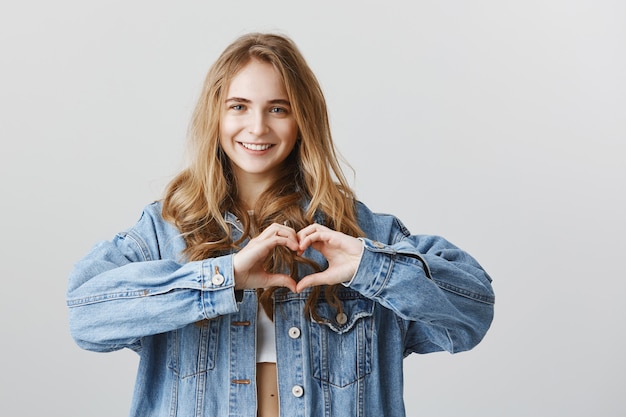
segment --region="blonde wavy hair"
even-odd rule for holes
[[[352,236],[363,235],[356,220],[355,197],[342,172],[331,135],[325,98],[317,79],[294,43],[286,36],[276,34],[250,33],[239,38],[226,48],[208,72],[189,127],[191,158],[189,165],[172,180],[166,188],[162,213],[164,218],[175,225],[181,232],[187,245],[184,254],[187,260],[200,260],[237,251],[244,240],[257,234],[273,223],[287,224],[297,231],[314,222],[314,216],[318,215],[326,226]],[[271,64],[282,77],[298,128],[298,140],[293,150],[284,162],[281,177],[261,195],[254,208],[254,229],[249,215],[238,198],[237,183],[229,160],[221,148],[219,141],[220,121],[229,84],[234,77],[252,58]],[[266,270],[287,272],[297,281],[298,263],[304,263],[319,271],[318,266],[280,246],[265,263]],[[240,240],[232,241],[229,227],[223,217],[228,210],[242,221],[244,233]],[[321,320],[315,308],[321,289],[315,286],[306,302],[305,312],[317,320]],[[273,313],[272,293],[276,288],[259,291],[260,301],[271,318]],[[324,289],[326,300],[341,311],[341,304],[337,296],[337,286],[329,286]]]

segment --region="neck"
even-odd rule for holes
[[[271,178],[259,178],[258,176],[250,175],[241,175],[237,175],[237,181],[238,197],[245,210],[254,210],[257,202],[261,194],[269,187],[272,182]]]

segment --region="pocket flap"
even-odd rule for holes
[[[341,301],[343,312],[338,312],[336,308],[330,305],[326,300],[320,299],[316,307],[318,315],[323,319],[321,321],[312,319],[314,322],[327,326],[335,332],[340,334],[349,331],[360,318],[372,316],[374,307],[374,301],[364,297],[358,293],[354,292],[343,292],[338,295]]]

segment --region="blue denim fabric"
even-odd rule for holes
[[[303,309],[309,293],[296,294],[282,288],[275,292],[275,318],[280,410],[284,417],[311,416],[405,416],[403,401],[403,358],[411,353],[426,353],[443,350],[453,353],[471,349],[482,339],[492,322],[494,297],[490,277],[471,256],[440,237],[411,235],[397,218],[389,215],[374,214],[361,203],[358,208],[359,224],[365,233],[362,260],[353,278],[340,292],[345,315],[341,315],[321,297],[318,310],[324,321],[316,322],[304,316]],[[185,246],[178,230],[161,218],[161,203],[153,203],[146,208],[135,226],[110,241],[98,243],[84,259],[77,263],[69,278],[67,298],[70,314],[70,330],[78,345],[89,350],[104,352],[125,348],[134,349],[141,357],[130,416],[256,416],[256,366],[255,357],[257,302],[255,291],[245,291],[238,297],[234,290],[232,254],[201,261],[185,262],[180,255]],[[233,215],[226,213],[234,240],[241,236],[241,225]],[[310,249],[304,254],[324,267],[328,264],[318,252]],[[303,266],[300,275],[310,274]]]

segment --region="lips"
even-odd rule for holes
[[[260,144],[246,143],[240,142],[240,143],[244,148],[255,151],[264,151],[275,145],[269,144]]]

